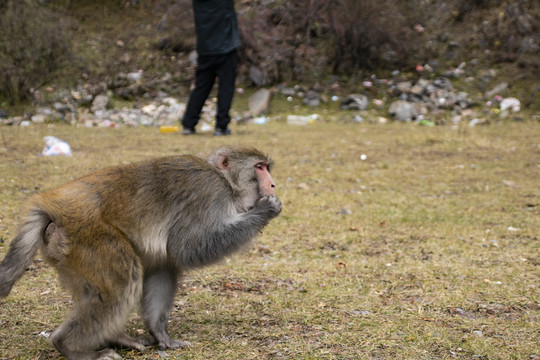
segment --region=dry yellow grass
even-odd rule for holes
[[[0,161],[0,257],[4,256],[15,229],[21,204],[33,193],[43,191],[102,167],[163,155],[190,153],[204,155],[223,143],[255,146],[267,152],[276,160],[274,175],[285,210],[268,226],[252,247],[220,264],[187,274],[181,281],[169,327],[173,336],[192,342],[193,348],[162,352],[150,347],[144,355],[133,351],[120,351],[128,359],[166,358],[171,359],[524,359],[540,357],[540,270],[540,187],[540,122],[500,124],[456,130],[446,126],[430,128],[398,124],[377,125],[324,123],[299,128],[279,123],[233,127],[234,136],[222,139],[204,135],[185,138],[176,134],[160,134],[155,128],[91,129],[60,126],[1,128]],[[57,328],[70,307],[70,296],[59,287],[53,270],[37,260],[7,298],[0,303],[0,359],[57,359],[61,358],[41,334]],[[38,157],[45,134],[66,139],[73,147],[74,157]],[[132,334],[139,334],[144,327],[135,312],[127,326]]]

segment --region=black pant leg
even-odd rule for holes
[[[229,112],[230,110],[235,90],[235,81],[237,73],[237,51],[236,50],[224,55],[222,61],[216,71],[218,78],[218,98],[216,122],[216,128],[222,129],[226,129],[231,120]]]
[[[199,55],[195,81],[195,87],[192,91],[189,98],[188,103],[182,122],[183,127],[189,129],[194,129],[199,120],[201,111],[208,96],[214,84],[217,73],[214,68],[215,56],[200,56]]]

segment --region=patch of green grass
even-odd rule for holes
[[[273,175],[284,207],[282,214],[269,225],[250,248],[217,265],[188,273],[180,282],[169,326],[172,336],[192,342],[190,349],[166,350],[169,359],[525,359],[539,354],[540,278],[540,248],[538,236],[540,232],[540,124],[534,122],[493,124],[488,126],[453,130],[449,127],[422,128],[411,124],[341,124],[319,123],[309,126],[290,126],[276,120],[265,125],[233,126],[234,136],[216,139],[210,135],[183,137],[177,134],[160,134],[156,128],[89,129],[64,126],[3,127],[0,148],[0,257],[4,256],[15,230],[21,205],[32,193],[44,191],[102,167],[164,155],[191,153],[204,156],[221,144],[239,144],[261,148],[277,161]],[[55,349],[40,334],[57,328],[70,308],[70,296],[60,288],[52,268],[37,259],[8,297],[0,303],[0,327],[2,331],[1,359],[61,359]],[[54,135],[70,142],[74,157],[38,157],[44,135]],[[166,357],[150,346],[145,354],[122,350],[124,358],[141,359]],[[133,336],[145,331],[141,318],[134,312],[127,329]]]

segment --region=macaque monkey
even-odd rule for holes
[[[281,203],[275,193],[275,184],[270,174],[271,160],[256,149],[224,147],[219,149],[207,160],[192,156],[165,157],[133,164],[108,168],[31,198],[17,235],[11,243],[8,253],[0,265],[0,299],[6,297],[14,284],[23,274],[40,248],[45,259],[57,269],[61,283],[74,297],[73,309],[65,321],[50,337],[52,344],[69,360],[122,358],[110,347],[128,347],[144,351],[146,345],[157,345],[162,349],[179,348],[190,344],[169,337],[167,323],[179,276],[184,271],[216,262],[237,250],[256,236],[281,210]],[[123,332],[130,311],[140,303],[143,320],[152,337],[133,338]]]

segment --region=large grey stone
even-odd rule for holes
[[[248,103],[250,113],[254,116],[259,116],[259,115],[268,111],[272,94],[270,90],[262,88],[264,89],[260,89],[250,96]]]

